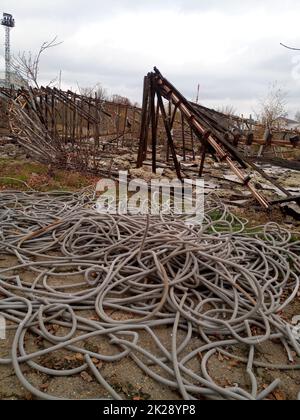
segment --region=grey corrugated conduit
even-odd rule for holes
[[[15,256],[17,262],[12,266],[0,269],[0,314],[7,320],[8,334],[14,334],[10,353],[0,359],[0,364],[12,366],[19,381],[35,398],[58,399],[32,385],[23,369],[25,365],[38,372],[55,377],[66,377],[79,374],[87,370],[113,399],[122,399],[96,362],[112,363],[128,358],[148,376],[158,383],[177,391],[184,400],[202,399],[259,400],[268,398],[281,383],[277,378],[263,390],[256,374],[256,368],[261,367],[276,371],[300,370],[300,342],[294,328],[280,314],[298,297],[300,281],[300,244],[290,232],[274,223],[249,229],[247,220],[235,216],[214,194],[206,199],[203,225],[187,224],[185,218],[177,215],[139,216],[98,214],[95,209],[94,192],[87,189],[77,193],[58,192],[48,193],[7,191],[0,193],[0,256]],[[239,369],[243,368],[249,384],[224,387],[213,377],[210,366],[218,355],[239,363]],[[81,365],[62,370],[43,366],[43,358],[60,350],[82,356]],[[287,364],[265,363],[256,347],[268,342],[275,343],[286,353]],[[90,339],[109,339],[111,354],[105,354],[82,345]],[[30,352],[25,344],[28,337],[40,338],[48,345],[42,349]],[[170,343],[162,344],[158,331],[163,328],[170,331]],[[157,350],[155,354],[142,343],[145,336]],[[59,327],[59,333],[52,330],[53,325]]]

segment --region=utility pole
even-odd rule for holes
[[[5,27],[5,75],[6,87],[10,88],[11,84],[11,61],[10,40],[10,31],[14,26],[15,28],[15,21],[12,15],[7,13],[3,13],[3,17],[1,21],[1,25]]]

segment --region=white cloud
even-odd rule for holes
[[[230,102],[243,113],[252,112],[253,104],[267,90],[269,82],[276,80],[283,84],[290,93],[290,107],[292,111],[296,110],[300,98],[298,82],[293,78],[292,57],[296,55],[278,45],[282,42],[300,45],[298,22],[300,3],[295,0],[288,0],[284,3],[276,0],[253,1],[249,3],[234,0],[203,2],[188,0],[161,1],[153,0],[147,3],[138,1],[93,1],[73,0],[40,2],[31,0],[25,2],[3,0],[4,6],[15,13],[17,25],[13,32],[14,51],[37,49],[41,42],[57,34],[65,44],[49,52],[42,62],[42,79],[51,79],[62,68],[65,87],[102,82],[110,91],[129,95],[135,100],[141,101],[143,76],[155,65],[190,98],[195,97],[196,84],[200,83],[204,103],[220,105]]]

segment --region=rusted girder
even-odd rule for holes
[[[177,174],[181,179],[180,172],[180,165],[177,160],[176,152],[174,148],[173,140],[170,134],[170,127],[167,122],[167,118],[164,107],[162,103],[162,97],[169,100],[176,108],[180,110],[187,122],[202,141],[204,147],[210,146],[214,151],[220,160],[226,162],[234,173],[235,173],[244,185],[247,186],[255,198],[267,210],[270,206],[269,202],[259,193],[251,182],[251,177],[243,172],[237,165],[234,160],[238,162],[242,167],[247,168],[246,164],[235,148],[227,142],[225,138],[221,139],[222,130],[217,134],[213,128],[211,133],[207,134],[207,127],[203,126],[199,120],[197,112],[190,102],[188,102],[184,96],[163,77],[156,67],[155,72],[148,75],[152,89],[155,88],[159,105],[165,125],[169,144],[172,148],[172,154]],[[205,154],[200,166],[204,165]]]

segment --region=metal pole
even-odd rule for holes
[[[6,67],[5,70],[5,74],[6,86],[9,88],[11,85],[11,66],[10,47],[10,30],[11,28],[6,26],[5,29],[5,63]]]

